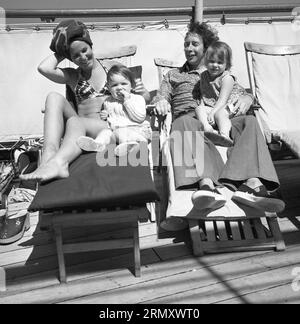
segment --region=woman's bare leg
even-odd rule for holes
[[[85,134],[85,129],[79,117],[72,117],[67,120],[65,130],[65,135],[61,145],[54,155],[48,160],[41,164],[34,172],[24,175],[20,175],[20,178],[24,180],[35,180],[43,182],[53,179],[58,178],[65,178],[69,176],[68,165],[81,154],[81,150],[76,143],[76,139],[80,136]]]
[[[69,176],[69,172],[68,168],[70,163],[76,159],[82,152],[77,143],[78,137],[88,134],[95,136],[102,129],[107,127],[105,122],[104,122],[99,119],[84,118],[73,116],[67,120],[65,130],[65,134],[61,145],[52,158],[47,161],[39,166],[34,172],[25,175],[21,175],[20,178],[26,180],[35,180],[43,182],[58,178],[65,178]]]
[[[60,146],[61,139],[63,136],[65,129],[65,124],[66,120],[73,116],[77,115],[75,111],[68,101],[59,93],[51,92],[47,97],[45,105],[44,128],[44,139],[43,152],[40,165],[42,165],[46,163],[55,155],[58,150]]]

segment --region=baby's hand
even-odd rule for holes
[[[100,113],[100,118],[103,120],[107,120],[108,116],[108,114],[107,110],[101,110]]]
[[[119,94],[123,97],[124,101],[130,98],[130,93],[123,89],[119,91]]]

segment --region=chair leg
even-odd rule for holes
[[[196,256],[203,256],[204,254],[203,248],[202,245],[201,236],[199,226],[199,222],[196,220],[191,220],[189,219],[188,221],[189,227],[193,248],[193,254]]]
[[[267,216],[267,221],[271,232],[274,238],[276,245],[276,251],[281,252],[279,251],[284,251],[286,247],[285,244],[280,228],[278,223],[277,218],[268,218]]]
[[[58,258],[59,274],[60,281],[61,283],[65,283],[67,282],[66,273],[65,263],[63,251],[63,245],[61,228],[56,226],[54,226],[55,242],[56,242],[57,254]]]
[[[139,239],[138,222],[136,222],[133,227],[134,253],[134,274],[136,277],[140,277],[141,275],[141,265],[140,252]]]

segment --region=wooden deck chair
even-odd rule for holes
[[[39,186],[37,194],[29,210],[39,210],[42,217],[42,226],[53,229],[56,244],[59,268],[59,276],[62,283],[67,282],[64,254],[91,251],[128,248],[133,247],[134,257],[134,274],[139,277],[141,264],[139,244],[138,223],[150,220],[155,222],[155,201],[159,200],[153,182],[152,152],[149,144],[149,165],[133,167],[111,166],[99,167],[96,153],[82,155],[70,165],[70,178],[54,181],[48,184]],[[121,224],[126,223],[131,231],[131,237],[122,239],[100,241],[67,243],[63,239],[63,229],[67,228],[111,224]],[[95,54],[96,58],[107,61],[117,62],[128,66],[137,78],[141,78],[142,66],[132,66],[131,58],[136,52],[136,46],[126,46],[106,53]],[[66,97],[76,109],[76,103],[73,92],[67,85],[66,90]],[[152,176],[149,183],[148,170]],[[57,194],[52,197],[52,192]],[[83,193],[86,189],[88,194]]]
[[[273,45],[259,44],[246,42],[244,43],[249,79],[251,90],[256,99],[259,109],[255,112],[267,142],[276,167],[286,173],[286,170],[294,170],[299,167],[300,147],[300,94],[299,90],[300,76],[300,45]],[[298,198],[297,193],[298,189],[289,184],[285,184],[286,189],[289,193],[288,197],[285,197],[287,204],[286,212],[284,213],[297,228],[300,228],[300,223],[294,215],[292,211],[293,200]],[[293,177],[292,173],[289,177]]]
[[[173,163],[169,147],[169,138],[170,125],[165,125],[170,122],[172,118],[168,115],[162,128],[161,145],[163,160],[166,164],[167,180],[167,192],[168,201],[165,215],[166,219],[162,223],[162,228],[171,230],[184,228],[184,223],[188,224],[193,247],[193,254],[199,256],[208,253],[213,253],[269,249],[274,249],[278,251],[284,250],[285,246],[277,220],[277,215],[274,213],[264,213],[250,208],[240,207],[231,201],[232,192],[226,188],[222,189],[222,193],[228,200],[224,207],[214,211],[200,211],[193,208],[191,197],[193,191],[185,190],[176,190],[174,180]],[[178,65],[176,64],[172,65],[169,61],[167,66],[163,65],[164,60],[156,59],[155,63],[158,68],[160,77],[171,67]],[[218,147],[223,159],[226,159],[226,149],[222,147]]]
[[[269,45],[246,42],[244,44],[251,90],[256,99],[259,108],[256,113],[259,123],[271,150],[274,149],[279,150],[283,145],[288,147],[296,157],[300,158],[300,108],[299,110],[300,94],[299,90],[300,76],[299,72],[300,66],[300,45]]]

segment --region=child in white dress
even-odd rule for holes
[[[82,150],[100,152],[105,150],[108,144],[115,142],[118,144],[115,149],[116,156],[122,156],[127,154],[134,149],[138,147],[140,142],[149,142],[151,138],[151,132],[150,123],[145,120],[146,116],[146,105],[145,100],[141,95],[133,94],[131,90],[135,88],[135,80],[131,71],[126,67],[122,65],[115,65],[108,71],[107,78],[107,86],[111,95],[107,97],[103,104],[103,108],[100,113],[101,118],[107,121],[109,127],[101,131],[95,139],[84,136],[78,138],[77,143]]]

